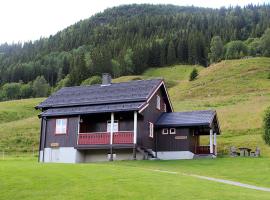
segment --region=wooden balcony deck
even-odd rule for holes
[[[93,132],[91,133],[80,133],[78,137],[78,146],[83,145],[109,145],[110,143],[110,133],[108,132]],[[113,144],[133,144],[133,131],[119,131],[113,133]]]

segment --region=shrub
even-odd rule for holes
[[[50,88],[49,84],[47,82],[43,76],[38,76],[33,82],[33,92],[36,98],[37,97],[44,97],[48,95]]]
[[[264,131],[263,138],[266,144],[268,144],[270,147],[270,107],[268,107],[265,112],[264,116],[263,125]]]
[[[226,44],[226,53],[225,55],[226,59],[236,59],[241,58],[247,55],[248,53],[248,48],[246,44],[244,42],[240,41],[232,41]]]
[[[198,71],[195,67],[190,74],[189,81],[191,81],[195,80],[198,75]]]
[[[101,84],[102,82],[102,80],[100,76],[93,76],[85,80],[81,83],[82,86],[86,85]]]

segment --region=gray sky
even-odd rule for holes
[[[251,3],[255,4],[269,3],[270,0],[162,0],[119,0],[98,0],[94,1],[90,0],[1,0],[0,5],[0,43],[8,42],[9,43],[20,41],[25,41],[39,39],[41,36],[46,37],[57,32],[78,21],[89,17],[94,14],[102,11],[107,8],[124,4],[139,3],[164,4],[184,5],[192,5],[196,6],[218,8],[222,6],[238,5],[242,6]]]

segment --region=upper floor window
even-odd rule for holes
[[[164,112],[167,112],[166,102],[165,104],[164,102]]]
[[[168,132],[168,128],[164,128],[162,131],[162,132],[163,135],[167,135],[169,131]]]
[[[153,138],[154,134],[154,124],[151,122],[149,122],[149,137]]]
[[[156,107],[159,111],[161,107],[161,100],[159,95],[157,95],[156,106]]]
[[[66,134],[67,132],[67,119],[65,118],[61,119],[56,119],[56,123],[55,134]]]
[[[176,129],[174,128],[170,128],[170,134],[176,134]]]
[[[119,125],[118,120],[114,120],[113,128],[113,132],[118,132],[119,128],[118,129]],[[111,130],[111,120],[108,120],[107,123],[107,132],[110,132]]]

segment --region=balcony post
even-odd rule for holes
[[[213,154],[213,131],[214,130],[210,129],[210,154]]]
[[[216,132],[214,132],[214,148],[215,146],[214,152],[216,156],[217,154],[217,141]]]
[[[112,148],[113,144],[113,135],[114,121],[114,114],[112,111],[111,116],[111,122],[110,126],[111,124],[110,129],[110,161],[113,161],[113,146]]]
[[[137,137],[137,111],[134,111],[134,123],[133,138],[133,145],[134,143],[133,152],[133,159],[136,160],[136,151]]]
[[[79,136],[80,132],[80,125],[81,117],[79,114],[78,119],[77,132],[77,146],[79,143],[79,138],[80,134]]]

